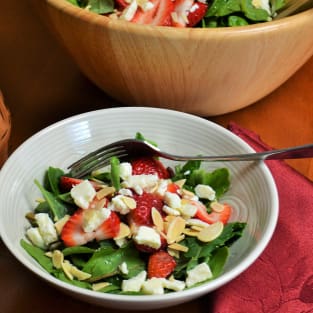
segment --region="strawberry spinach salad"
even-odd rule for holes
[[[217,277],[221,274],[229,255],[229,247],[241,237],[246,226],[246,222],[229,222],[233,208],[219,199],[230,189],[230,177],[228,169],[222,167],[210,172],[201,168],[201,162],[193,161],[177,165],[174,169],[166,168],[160,160],[152,157],[140,157],[123,163],[114,156],[109,166],[94,172],[82,179],[72,177],[59,168],[49,167],[46,172],[44,182],[35,181],[43,197],[37,201],[38,205],[26,215],[30,225],[26,231],[26,238],[21,240],[21,246],[49,273],[62,281],[81,287],[101,292],[123,294],[161,294],[191,288]]]
[[[286,5],[285,0],[67,0],[74,5],[91,11],[95,13],[107,16],[113,19],[118,19],[139,24],[146,24],[162,26],[183,27],[203,27],[203,28],[240,26],[270,21],[277,13],[281,9]]]

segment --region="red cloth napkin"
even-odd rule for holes
[[[280,209],[278,224],[271,241],[258,260],[236,279],[219,289],[210,296],[210,302],[213,307],[211,312],[218,313],[252,313],[256,312],[273,313],[313,313],[313,183],[294,170],[283,161],[265,161],[271,171],[277,185],[279,195]],[[248,143],[257,151],[267,150],[271,148],[263,143],[256,134],[240,127],[232,122],[228,128]]]

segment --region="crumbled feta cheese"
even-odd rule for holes
[[[84,181],[77,185],[72,188],[70,192],[72,197],[74,201],[77,206],[83,209],[87,209],[88,208],[91,201],[92,201],[96,194],[96,192],[94,188],[91,183],[87,180],[84,180]]]
[[[45,249],[46,247],[44,240],[39,231],[39,228],[37,227],[31,227],[33,228],[29,228],[26,232],[26,234],[30,241],[36,246],[40,248]]]
[[[211,270],[207,263],[200,263],[195,267],[187,272],[186,285],[188,287],[190,287],[196,284],[204,281],[213,277]]]
[[[123,215],[125,215],[129,213],[131,209],[127,205],[124,201],[123,198],[126,197],[122,195],[118,195],[114,197],[113,197],[111,201],[112,206],[110,206],[114,211],[118,212]]]
[[[176,209],[174,209],[166,205],[165,204],[162,208],[162,211],[166,213],[167,215],[171,215],[176,216],[180,215],[180,211]]]
[[[58,240],[58,237],[56,229],[53,222],[47,213],[39,213],[35,215],[35,219],[38,225],[39,229],[39,231],[46,245],[50,245],[49,244]]]
[[[181,207],[181,198],[177,194],[169,192],[165,192],[164,197],[164,202],[170,207],[174,209],[177,209]]]
[[[128,263],[124,262],[119,265],[119,269],[121,272],[122,273],[126,275],[127,275],[129,271],[128,270],[127,264]]]
[[[199,8],[199,5],[196,3],[190,8],[189,12],[191,12],[191,13],[195,11]]]
[[[180,291],[184,289],[186,284],[184,283],[186,282],[178,280],[172,279],[165,279],[163,283],[163,286],[164,288],[176,291]]]
[[[121,176],[122,180],[124,180],[128,179],[132,174],[132,165],[128,162],[122,162],[124,163],[120,163],[119,168],[120,174],[120,178]]]
[[[165,279],[163,278],[155,278],[155,277],[145,281],[142,286],[142,292],[146,294],[153,295],[157,295],[164,294],[164,287],[163,287]]]
[[[154,5],[151,1],[145,0],[137,0],[138,5],[143,11],[147,11],[153,8],[154,6]]]
[[[146,271],[143,271],[141,272],[135,276],[127,280],[123,280],[122,283],[122,291],[127,292],[139,292],[141,289],[143,284],[146,279],[147,274]]]
[[[213,201],[215,199],[216,195],[216,194],[213,188],[207,185],[199,184],[195,187],[195,192],[198,197],[203,199],[207,199]]]
[[[124,196],[129,196],[129,197],[133,196],[133,194],[131,190],[126,188],[122,188],[117,192],[120,194]]]
[[[154,228],[146,226],[140,226],[137,232],[133,238],[136,243],[141,245],[145,245],[156,249],[160,248],[161,244],[161,239],[159,234]]]
[[[121,248],[122,247],[129,241],[125,238],[120,238],[118,239],[114,239],[116,245]]]
[[[161,179],[159,182],[157,190],[156,189],[156,194],[160,196],[160,197],[164,197],[164,195],[167,190],[169,182],[169,180]]]
[[[83,218],[83,223],[82,227],[85,232],[89,233],[94,231],[110,216],[111,212],[111,210],[107,208],[102,208],[100,209],[89,209],[84,211]]]
[[[157,185],[158,181],[158,176],[154,174],[143,174],[141,175],[135,175],[128,177],[128,179],[122,182],[122,187],[127,188],[131,188],[135,190],[137,192],[138,188],[147,191],[151,190],[151,188],[153,188]]]

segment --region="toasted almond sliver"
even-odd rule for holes
[[[115,188],[111,186],[103,186],[98,192],[97,190],[96,196],[98,200],[99,200],[105,197],[114,193],[115,192]]]
[[[72,263],[71,265],[68,261],[64,261],[63,263],[62,261],[62,267],[63,271],[67,278],[70,278],[68,279],[73,280],[73,277],[74,279],[72,272],[71,274]]]
[[[70,217],[70,215],[65,215],[65,216],[61,218],[61,219],[56,222],[55,223],[54,225],[58,234],[60,235],[64,226],[69,219]]]
[[[208,242],[213,240],[217,238],[222,232],[224,227],[224,224],[221,222],[219,221],[215,223],[210,225],[210,226],[204,228],[199,232],[197,237],[200,241],[204,242]]]
[[[188,197],[186,198],[193,197],[196,195],[194,193],[188,190],[184,189],[182,190],[182,194],[183,198],[184,196]]]
[[[99,202],[96,203],[94,210],[101,210],[105,205],[107,201],[107,200],[106,198],[102,198]]]
[[[177,237],[176,242],[179,243],[181,241],[185,239],[185,234],[181,234],[181,235]]]
[[[165,217],[165,221],[169,222],[169,223],[174,219],[175,219],[176,216],[172,215],[168,215]]]
[[[129,227],[127,227],[129,226],[123,223],[120,223],[120,229],[118,235],[113,239],[120,239],[125,238],[130,235],[131,231]]]
[[[199,233],[199,231],[194,230],[187,228],[185,228],[183,232],[185,234],[189,236],[197,237]]]
[[[62,264],[64,261],[64,257],[63,253],[59,250],[54,250],[52,254],[52,262],[54,267],[58,269],[62,268]]]
[[[175,181],[175,184],[179,186],[181,188],[182,188],[186,181],[186,179],[181,179],[177,181]]]
[[[53,253],[51,251],[47,251],[45,254],[47,257],[52,258]]]
[[[91,274],[89,273],[84,272],[78,269],[77,267],[73,266],[72,266],[70,270],[71,274],[79,280],[81,280],[79,281],[85,280],[91,277]]]
[[[179,259],[180,255],[179,256],[179,251],[177,250],[172,249],[168,248],[167,251],[171,256],[176,258]]]
[[[224,209],[224,205],[221,203],[215,201],[210,204],[210,208],[215,212],[219,213],[223,211]]]
[[[205,226],[192,225],[190,228],[197,231],[201,231],[204,227]]]
[[[130,197],[125,196],[123,197],[122,198],[123,202],[126,204],[129,209],[135,209],[137,205],[135,200],[134,199]]]
[[[168,248],[179,251],[186,252],[188,251],[188,247],[182,245],[178,243],[172,243],[174,244],[170,244],[168,247]]]
[[[178,216],[171,221],[168,227],[167,234],[167,243],[170,244],[174,243],[177,239],[182,233],[184,231],[185,227],[186,224],[184,219],[182,217]]]
[[[163,232],[164,230],[164,226],[163,219],[159,211],[154,207],[152,207],[151,214],[152,219],[153,223],[156,227],[158,231]]]
[[[96,283],[92,284],[92,290],[97,291],[98,291],[110,285],[110,283],[108,282],[99,282],[101,283]]]

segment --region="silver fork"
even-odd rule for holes
[[[240,154],[217,156],[181,156],[167,153],[154,146],[148,142],[134,139],[124,139],[110,144],[100,148],[88,154],[68,167],[72,176],[79,178],[85,176],[90,173],[109,164],[112,157],[114,156],[120,159],[120,161],[140,156],[156,156],[171,160],[180,161],[198,160],[205,161],[246,161],[284,159],[308,158],[313,157],[313,144],[291,147],[287,148],[256,153]]]

